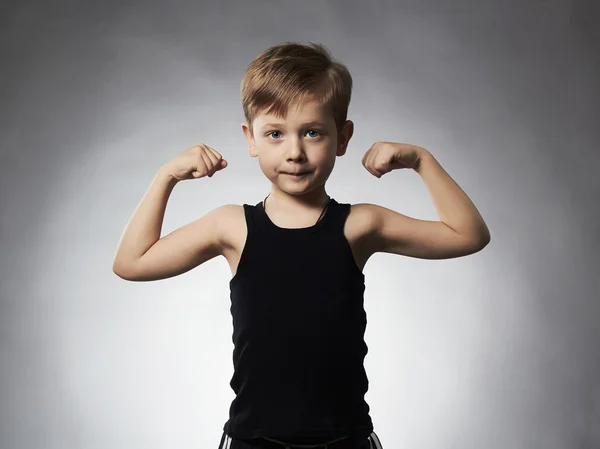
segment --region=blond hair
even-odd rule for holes
[[[335,120],[337,129],[339,132],[346,121],[352,88],[352,78],[346,66],[332,58],[329,50],[325,45],[316,43],[303,44],[295,42],[285,42],[285,43],[268,48],[252,61],[245,73],[241,83],[241,98],[244,115],[252,134],[252,125],[255,118],[261,111],[280,117],[284,117],[290,105],[307,100],[313,99],[330,108]]]

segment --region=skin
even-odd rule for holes
[[[347,120],[338,133],[333,115],[330,110],[313,99],[304,102],[291,104],[284,118],[262,112],[256,116],[252,125],[252,133],[248,122],[242,123],[242,130],[246,139],[250,156],[257,158],[261,169],[272,185],[271,192],[267,202],[271,210],[298,215],[316,212],[320,213],[329,199],[325,185],[334,167],[336,158],[345,154],[349,141],[353,134],[354,126],[353,121]],[[283,173],[304,171],[308,169],[312,172],[299,179]],[[316,120],[324,122],[325,126],[319,125],[303,126]],[[266,125],[275,122],[276,126]]]

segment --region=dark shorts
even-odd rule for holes
[[[348,438],[339,440],[333,440],[326,443],[314,444],[294,444],[272,439],[259,438],[251,439],[236,439],[229,437],[224,431],[218,449],[384,449],[378,437],[374,431],[367,438],[358,440]]]

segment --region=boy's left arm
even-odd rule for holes
[[[366,169],[378,178],[395,169],[412,168],[420,175],[429,191],[441,221],[431,221],[415,219],[386,208],[371,204],[356,205],[367,210],[372,218],[372,253],[381,252],[397,254],[426,259],[446,259],[464,256],[481,251],[491,240],[489,229],[473,203],[465,193],[440,165],[430,152],[421,147],[407,144],[390,142],[377,142],[367,151],[362,161]]]

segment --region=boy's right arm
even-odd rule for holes
[[[222,206],[209,212],[200,218],[160,238],[162,225],[167,202],[171,192],[178,181],[161,169],[154,179],[149,189],[143,198],[126,228],[118,248],[113,264],[113,272],[125,280],[134,281],[150,281],[168,278],[184,273],[217,256],[222,254],[222,240],[221,231],[224,227],[221,220],[225,219],[225,215],[232,207],[228,205]]]

